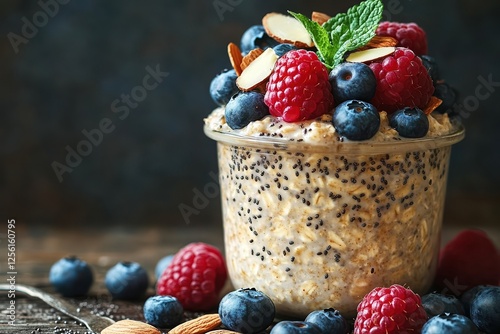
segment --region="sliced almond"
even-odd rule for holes
[[[397,46],[398,42],[398,40],[390,36],[380,36],[376,35],[364,46],[358,49],[358,51],[374,48],[387,47],[393,47]]]
[[[257,48],[252,50],[249,53],[243,57],[241,63],[240,68],[241,66],[241,70],[245,70],[244,69],[259,56],[265,51],[259,48]]]
[[[346,61],[351,62],[366,62],[378,59],[394,53],[396,47],[380,47],[378,48],[373,48],[365,50],[353,52],[346,58]]]
[[[238,76],[242,73],[241,64],[243,57],[240,48],[235,44],[233,43],[229,43],[227,48],[229,59],[233,68]]]
[[[279,13],[272,12],[265,15],[263,18],[262,22],[266,32],[269,36],[281,43],[285,43],[292,44],[299,48],[304,48],[313,47],[314,45],[310,35],[301,22],[293,17]]]
[[[131,320],[120,320],[102,330],[100,334],[133,334],[137,333],[150,334],[161,334],[161,332],[156,328],[150,325],[143,322]]]
[[[432,95],[427,105],[423,110],[423,112],[427,115],[431,113],[438,107],[442,104],[442,100]]]
[[[326,22],[332,17],[324,13],[320,12],[313,11],[311,17],[312,21],[316,22],[321,25],[322,25]]]
[[[243,91],[249,91],[255,88],[268,79],[271,74],[273,70],[278,57],[272,48],[268,48],[259,56],[245,68],[241,74],[236,81],[237,86]]]
[[[168,334],[203,334],[207,332],[215,329],[219,327],[222,323],[219,315],[216,313],[214,314],[206,314],[199,317],[183,323],[175,327],[168,332]]]

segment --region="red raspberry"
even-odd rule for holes
[[[398,46],[405,47],[410,49],[419,56],[427,54],[428,50],[426,34],[424,30],[419,26],[415,23],[404,23],[384,21],[380,23],[376,31],[376,34],[382,36],[389,36],[394,38],[398,40]]]
[[[386,111],[390,113],[402,108],[407,107],[425,109],[434,91],[434,88],[432,80],[420,58],[415,55],[410,49],[397,47],[393,54],[389,55],[384,58],[376,60],[368,65],[374,73],[377,80],[376,92],[374,97],[371,102],[380,111]]]
[[[168,295],[176,297],[186,310],[197,311],[206,311],[211,309],[216,306],[219,300],[219,294],[227,278],[227,271],[225,262],[220,251],[213,246],[203,243],[191,243],[180,250],[174,257],[171,263],[165,270],[159,279],[156,286],[156,291],[158,295]]]
[[[333,97],[330,83],[328,79],[328,71],[318,58],[314,52],[302,49],[289,51],[281,57],[277,62],[268,82],[264,101],[269,108],[270,113],[277,117],[282,117],[285,122],[292,122],[316,118],[330,111],[333,107]]]
[[[500,279],[500,253],[497,249],[495,244],[484,231],[468,229],[460,232],[441,249],[437,271],[434,284],[436,289],[438,289],[444,293],[453,294],[457,296],[469,289],[475,286],[482,285],[497,285]]]
[[[394,333],[401,334],[420,333],[422,327],[427,320],[427,315],[422,305],[420,296],[400,285],[395,284],[388,288],[382,287],[375,288],[365,296],[357,308],[357,315],[354,326],[354,334],[389,334]]]

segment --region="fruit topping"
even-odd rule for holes
[[[49,276],[49,281],[56,291],[66,297],[82,296],[87,294],[93,282],[93,274],[88,264],[74,256],[70,256],[61,259],[51,266]]]
[[[236,85],[243,91],[249,91],[254,89],[267,80],[271,74],[273,70],[278,57],[272,48],[268,48],[259,56],[250,63],[236,80]]]
[[[245,54],[256,48],[267,49],[267,48],[277,46],[278,42],[269,36],[262,25],[254,25],[247,29],[243,34],[240,41],[240,48],[242,53]]]
[[[426,114],[422,110],[418,108],[411,108],[407,107],[402,109],[398,110],[389,116],[389,125],[393,128],[398,132],[400,136],[408,138],[419,138],[424,137],[427,133],[429,129],[429,121]]]
[[[306,48],[313,47],[314,44],[308,32],[300,22],[293,17],[279,13],[272,12],[265,15],[262,20],[263,25],[266,33],[280,43],[288,43],[300,48]]]
[[[333,68],[329,75],[329,80],[332,87],[332,91],[335,103],[340,103],[349,100],[355,99],[365,101],[370,101],[375,94],[377,81],[371,69],[366,65],[362,63],[347,63],[342,63]]]
[[[264,102],[264,94],[254,91],[249,92],[241,92],[233,96],[226,106],[225,111],[225,119],[230,128],[235,129],[240,129],[248,125],[250,122],[261,119],[267,115],[269,115],[269,109]]]
[[[105,284],[108,290],[115,299],[136,299],[144,295],[149,285],[149,279],[146,270],[138,263],[121,261],[107,271],[105,278]]]
[[[328,80],[328,71],[318,58],[314,52],[302,49],[298,50],[293,50],[288,52],[278,60],[268,83],[264,101],[269,108],[270,113],[277,117],[282,117],[285,122],[292,122],[316,118],[330,111],[333,106],[333,98],[330,84]]]
[[[343,102],[337,106],[333,114],[332,122],[339,135],[351,140],[364,140],[369,139],[376,134],[380,126],[380,117],[378,111],[374,106],[367,102],[356,100],[349,100]]]
[[[321,329],[315,324],[303,321],[284,320],[277,323],[271,330],[270,334],[322,334]]]
[[[226,69],[212,79],[210,86],[210,94],[213,100],[217,105],[222,106],[226,105],[230,99],[232,95],[239,91],[239,90],[236,84],[237,75],[235,70],[228,70]]]
[[[374,289],[363,298],[357,308],[358,313],[355,321],[354,330],[354,334],[369,333],[383,333],[387,334],[396,333],[419,333],[422,327],[427,320],[427,315],[422,305],[420,297],[411,290],[397,284],[387,287],[378,287]]]
[[[416,56],[414,52],[409,49],[397,47],[393,54],[377,60],[369,64],[377,79],[377,87],[375,95],[371,102],[380,110],[384,110],[390,113],[405,107],[417,107],[424,110],[434,92],[434,87],[430,77],[420,58]]]
[[[275,316],[275,306],[271,299],[263,293],[253,288],[239,289],[231,292],[223,297],[219,305],[218,312],[223,325],[231,330],[244,333],[259,333],[272,324]]]
[[[418,56],[427,54],[427,40],[425,31],[419,26],[415,23],[404,23],[384,21],[380,23],[375,33],[380,36],[390,36],[398,40],[398,46],[408,48],[412,50]]]
[[[204,311],[209,310],[217,305],[219,294],[227,279],[227,271],[225,263],[221,253],[218,249],[213,246],[201,242],[199,243],[192,243],[179,250],[170,264],[166,269],[158,281],[156,287],[156,291],[158,295],[168,295],[176,297],[186,310],[195,311]]]

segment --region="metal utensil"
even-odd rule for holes
[[[61,298],[31,286],[16,283],[15,288],[16,292],[20,292],[33,297],[37,297],[49,305],[63,313],[82,323],[90,330],[95,333],[100,333],[105,328],[116,322],[110,318],[92,314],[85,310],[80,310],[75,306]],[[0,290],[7,291],[12,290],[13,285],[4,284],[0,284]]]

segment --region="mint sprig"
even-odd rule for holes
[[[322,25],[320,25],[300,13],[288,12],[302,23],[310,35],[317,49],[318,56],[325,65],[330,69],[341,63],[345,54],[366,44],[369,40],[375,36],[375,32],[382,17],[383,9],[383,4],[381,0],[366,0],[348,9],[346,13],[340,13],[330,19]]]

